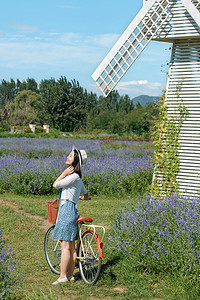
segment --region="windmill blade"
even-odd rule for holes
[[[198,0],[181,0],[182,3],[188,11],[192,17],[198,25],[200,28],[200,1]]]
[[[114,88],[130,67],[144,49],[162,26],[168,16],[168,8],[171,0],[148,0],[140,11],[122,35],[104,59],[96,70],[92,75],[93,78],[105,96],[107,96]]]

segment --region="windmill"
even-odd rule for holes
[[[178,105],[177,101],[176,88],[180,81],[182,82],[179,96],[182,100],[183,104],[187,107],[189,113],[187,119],[183,124],[179,141],[181,146],[179,150],[180,168],[177,178],[179,185],[179,191],[183,193],[194,194],[200,192],[200,0],[143,0],[143,7],[136,16],[104,59],[92,75],[93,79],[106,97],[114,88],[151,40],[169,42],[173,44],[170,66],[166,90],[166,100],[168,107],[168,114],[172,116]]]

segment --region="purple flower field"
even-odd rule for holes
[[[22,282],[23,278],[23,276],[16,275],[14,272],[16,268],[16,262],[14,258],[15,253],[12,253],[12,248],[8,249],[7,245],[5,243],[4,238],[3,240],[2,228],[0,228],[0,280],[0,299],[11,299],[11,293],[13,293],[18,289]]]
[[[199,238],[200,232],[200,197],[193,198],[192,201],[186,196],[179,196],[175,194],[170,197],[165,196],[165,199],[152,199],[150,195],[145,195],[144,200],[137,203],[136,207],[130,203],[122,210],[117,212],[117,217],[113,225],[113,231],[109,238],[111,247],[118,250],[127,256],[132,267],[143,271],[159,273],[170,272],[174,272],[178,271],[178,277],[181,274],[199,282],[200,270],[200,242]]]
[[[18,193],[49,194],[53,193],[52,183],[55,179],[66,167],[65,163],[67,155],[71,150],[73,144],[79,149],[86,149],[88,156],[87,164],[83,168],[83,179],[88,188],[89,192],[93,194],[117,192],[118,191],[142,193],[151,182],[153,163],[153,148],[152,144],[147,142],[91,140],[69,139],[54,139],[36,138],[32,139],[24,138],[0,138],[0,191],[10,190]]]

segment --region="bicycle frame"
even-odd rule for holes
[[[81,216],[83,220],[79,220],[79,224],[78,239],[76,245],[77,254],[77,258],[79,266],[79,270],[82,280],[87,284],[94,285],[97,281],[99,277],[101,269],[103,254],[103,241],[105,234],[105,229],[103,226],[88,224],[93,219]],[[52,233],[54,229],[55,225],[52,225],[47,231],[45,236],[44,245],[45,256],[48,264],[52,272],[60,276],[60,268],[61,248],[60,241],[55,239],[53,241],[51,238]],[[100,238],[97,233],[100,231]]]
[[[84,249],[82,237],[83,234],[88,231],[94,234],[95,237],[97,241],[100,255],[99,254],[100,258],[103,258],[103,252],[102,250],[103,244],[102,240],[103,241],[105,234],[105,229],[103,226],[95,225],[90,225],[82,223],[80,226],[79,233],[79,238],[77,242],[77,255],[78,253],[79,244],[81,244],[81,247],[83,251],[83,257],[77,257],[78,260],[84,260],[86,256],[86,252],[87,253],[89,249],[95,257],[95,254],[91,246],[91,242],[93,238],[93,236],[92,236],[90,241],[89,241],[86,249]],[[100,240],[100,238],[96,232],[96,228],[98,228],[102,230],[102,235]]]
[[[85,258],[86,254],[90,248],[90,252],[91,250],[93,255],[94,255],[94,253],[90,243],[91,242],[93,237],[91,237],[91,241],[88,243],[86,250],[86,251],[84,250],[82,238],[83,233],[88,231],[92,232],[95,236],[98,242],[98,246],[100,251],[100,257],[103,258],[103,254],[102,249],[103,245],[103,241],[105,234],[105,229],[103,226],[95,225],[90,225],[82,223],[80,226],[79,233],[79,237],[77,241],[77,253],[78,251],[78,246],[81,242],[81,248],[82,246],[84,256],[82,257],[78,257],[77,255],[77,259],[82,260]],[[98,228],[102,230],[102,235],[100,240],[100,238],[97,234],[96,232],[96,228]],[[59,243],[59,240],[56,241],[55,247],[53,251],[56,251],[57,248]]]

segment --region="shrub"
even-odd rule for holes
[[[192,201],[186,197],[175,195],[167,197],[163,200],[159,199],[151,199],[151,197],[146,195],[143,201],[138,203],[135,208],[130,203],[126,208],[119,212],[113,226],[113,231],[110,235],[110,245],[116,247],[122,253],[128,257],[132,265],[136,270],[153,272],[158,273],[177,271],[184,276],[188,276],[194,280],[199,280],[200,272],[200,238],[200,198],[193,199]]]
[[[0,298],[2,299],[6,299],[18,289],[22,281],[23,277],[24,276],[22,276],[14,275],[14,271],[16,267],[16,262],[14,259],[14,255],[16,255],[12,253],[12,249],[7,249],[7,245],[5,243],[3,239],[2,229],[0,227]]]

